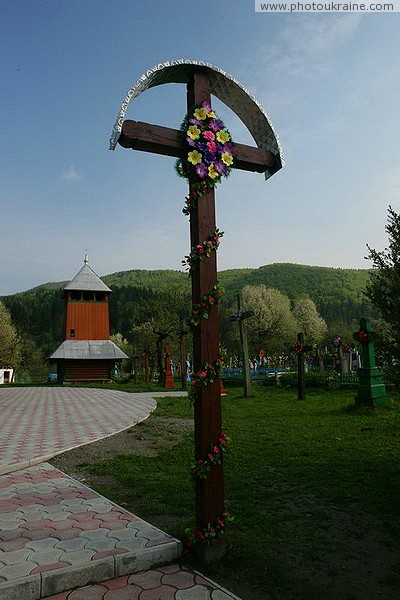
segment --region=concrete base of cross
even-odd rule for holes
[[[369,368],[359,368],[357,372],[359,379],[359,383],[357,393],[355,400],[356,406],[368,406],[372,407],[387,404],[389,401],[386,391],[385,385],[383,382],[383,374],[381,369],[377,367],[373,367]]]

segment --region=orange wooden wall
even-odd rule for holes
[[[65,339],[88,340],[104,340],[109,339],[110,335],[109,318],[109,309],[108,302],[67,302],[66,313],[66,320]],[[71,330],[75,330],[75,336],[70,336]]]

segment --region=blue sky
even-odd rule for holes
[[[327,266],[367,268],[366,243],[381,250],[386,244],[385,224],[388,204],[400,210],[399,116],[400,96],[400,14],[255,14],[253,0],[204,0],[200,3],[189,0],[29,0],[0,0],[1,130],[0,193],[1,214],[0,294],[13,294],[44,282],[71,279],[81,266],[87,247],[91,266],[101,275],[126,269],[181,269],[181,261],[189,250],[189,223],[182,211],[187,184],[174,174],[174,159],[117,148],[113,153],[108,148],[110,133],[125,93],[141,74],[157,63],[180,58],[203,60],[215,64],[240,80],[260,100],[281,140],[286,163],[284,168],[266,182],[262,175],[236,171],[217,189],[217,225],[226,232],[218,253],[219,268],[256,267],[278,261]],[[186,111],[184,86],[174,84],[148,90],[132,103],[126,117],[178,128]],[[252,143],[244,125],[222,103],[213,103],[237,142]]]

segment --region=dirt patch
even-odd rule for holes
[[[102,476],[89,475],[82,467],[76,468],[80,465],[106,461],[123,454],[132,454],[153,457],[163,450],[172,448],[193,431],[193,419],[166,417],[159,417],[151,415],[149,419],[120,433],[74,449],[54,457],[51,462],[54,466],[77,480],[86,482],[89,477],[91,483],[107,484],[106,478]]]

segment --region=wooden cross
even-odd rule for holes
[[[254,315],[254,311],[250,310],[244,311],[242,305],[242,297],[240,293],[237,294],[237,304],[238,308],[236,312],[231,315],[230,319],[239,323],[240,340],[243,365],[244,383],[244,397],[251,397],[251,385],[249,361],[249,355],[246,331],[244,325],[244,320]]]
[[[118,143],[123,147],[180,158],[185,154],[186,149],[179,131],[155,125],[126,120],[123,124],[121,133]],[[204,459],[210,450],[211,446],[217,442],[221,434],[222,427],[220,381],[216,380],[206,386],[202,386],[194,406],[195,428],[195,452],[196,460]],[[223,463],[213,466],[206,479],[200,479],[196,487],[196,525],[198,529],[205,529],[209,524],[213,525],[224,511]],[[193,328],[193,369],[197,374],[206,363],[214,364],[220,354],[219,343],[220,318],[218,310],[214,309],[210,313],[208,319],[202,319],[199,325]],[[216,230],[215,213],[215,194],[213,188],[202,196],[191,211],[190,219],[191,248],[208,238]],[[261,172],[279,169],[278,160],[272,153],[258,148],[235,143],[235,168],[243,170]],[[198,266],[192,273],[192,304],[199,304],[204,294],[208,293],[217,282],[217,273],[216,252],[208,258],[198,262]],[[187,85],[187,103],[188,111],[205,101],[211,102],[210,84],[206,73],[197,71]],[[223,544],[219,544],[220,554],[223,554]],[[218,554],[214,545],[213,555]]]
[[[298,400],[305,400],[306,396],[305,377],[305,357],[304,334],[299,332],[297,335],[297,342],[300,346],[300,349],[297,353],[298,380]]]

